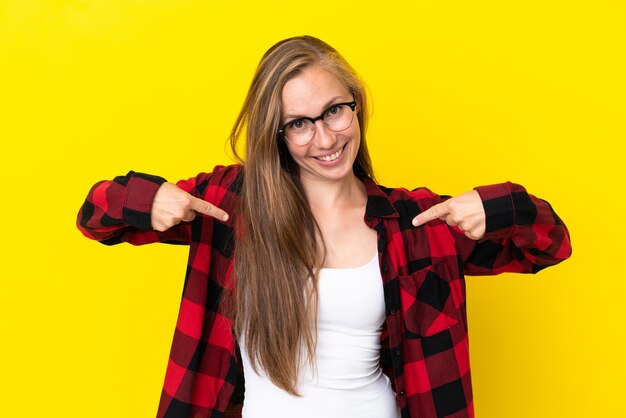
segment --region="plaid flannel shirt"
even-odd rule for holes
[[[486,212],[486,235],[479,241],[471,240],[456,228],[437,219],[415,229],[410,222],[417,214],[446,199],[425,188],[412,190],[384,188],[363,177],[368,196],[364,222],[376,231],[386,307],[386,319],[381,337],[381,367],[391,380],[403,418],[474,417],[469,359],[464,275],[490,275],[506,272],[534,273],[569,257],[571,250],[568,230],[548,203],[527,193],[523,187],[509,182],[477,188]],[[232,291],[232,280],[235,208],[238,202],[243,171],[240,165],[216,167],[212,173],[204,173],[176,184],[181,188],[224,209],[232,217],[225,223],[200,214],[191,223],[182,223],[164,232],[151,230],[150,215],[153,198],[164,179],[131,171],[125,176],[98,183],[91,190],[79,213],[77,224],[83,235],[109,245],[125,242],[138,245],[156,242],[190,244],[190,252],[182,299],[157,417],[239,417],[243,400],[243,381],[238,350],[230,318],[220,311],[219,300],[223,293]]]

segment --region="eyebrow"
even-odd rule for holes
[[[310,117],[309,116],[300,114],[288,114],[283,117],[283,123],[288,123],[286,121],[292,120],[296,120],[300,118],[306,117]],[[322,111],[326,110],[335,102],[342,98],[343,95],[339,95],[334,97],[327,101],[325,105],[322,107]]]

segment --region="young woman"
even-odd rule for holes
[[[389,418],[472,417],[473,413],[466,320],[464,274],[487,275],[505,272],[533,273],[568,258],[571,252],[567,229],[548,203],[529,194],[522,186],[511,183],[482,186],[453,198],[439,196],[423,187],[412,191],[382,187],[375,182],[365,139],[368,117],[366,96],[356,73],[332,47],[315,38],[306,36],[283,40],[268,50],[261,61],[230,137],[233,151],[245,131],[245,158],[237,165],[215,167],[212,171],[172,185],[159,177],[134,172],[94,185],[78,215],[78,227],[86,236],[106,244],[166,242],[190,244],[189,262],[180,311],[158,413],[159,417],[208,417],[241,416],[248,418],[285,417],[358,417]]]

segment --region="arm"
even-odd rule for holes
[[[486,227],[485,236],[478,241],[469,240],[462,234],[457,233],[457,239],[467,274],[474,275],[497,274],[503,272],[512,272],[535,273],[546,267],[557,264],[570,257],[572,249],[568,229],[548,202],[527,193],[523,186],[508,182],[500,184],[475,188],[481,197],[486,216]]]
[[[558,263],[568,258],[571,254],[571,247],[568,230],[548,202],[527,193],[524,187],[509,182],[494,185],[477,187],[474,191],[455,197],[433,206],[417,217],[418,224],[437,218],[445,220],[450,226],[464,265],[465,273],[471,275],[488,275],[509,272],[536,273],[544,268]]]
[[[204,173],[185,181],[180,181],[175,185],[166,182],[163,178],[131,171],[125,176],[116,177],[113,181],[102,181],[93,186],[78,214],[77,227],[87,237],[108,245],[126,242],[136,245],[158,242],[188,244],[191,235],[189,222],[195,218],[196,212],[219,218],[225,221],[229,217],[226,213],[210,203],[199,198],[198,183],[207,183],[212,175]]]

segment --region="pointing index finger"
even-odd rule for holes
[[[229,216],[226,212],[209,202],[199,198],[192,196],[192,203],[191,208],[195,211],[200,213],[205,214],[225,222],[228,220]]]
[[[419,226],[436,219],[442,218],[448,214],[448,201],[444,201],[444,202],[434,205],[427,210],[421,213],[414,218],[412,222],[415,227]]]

